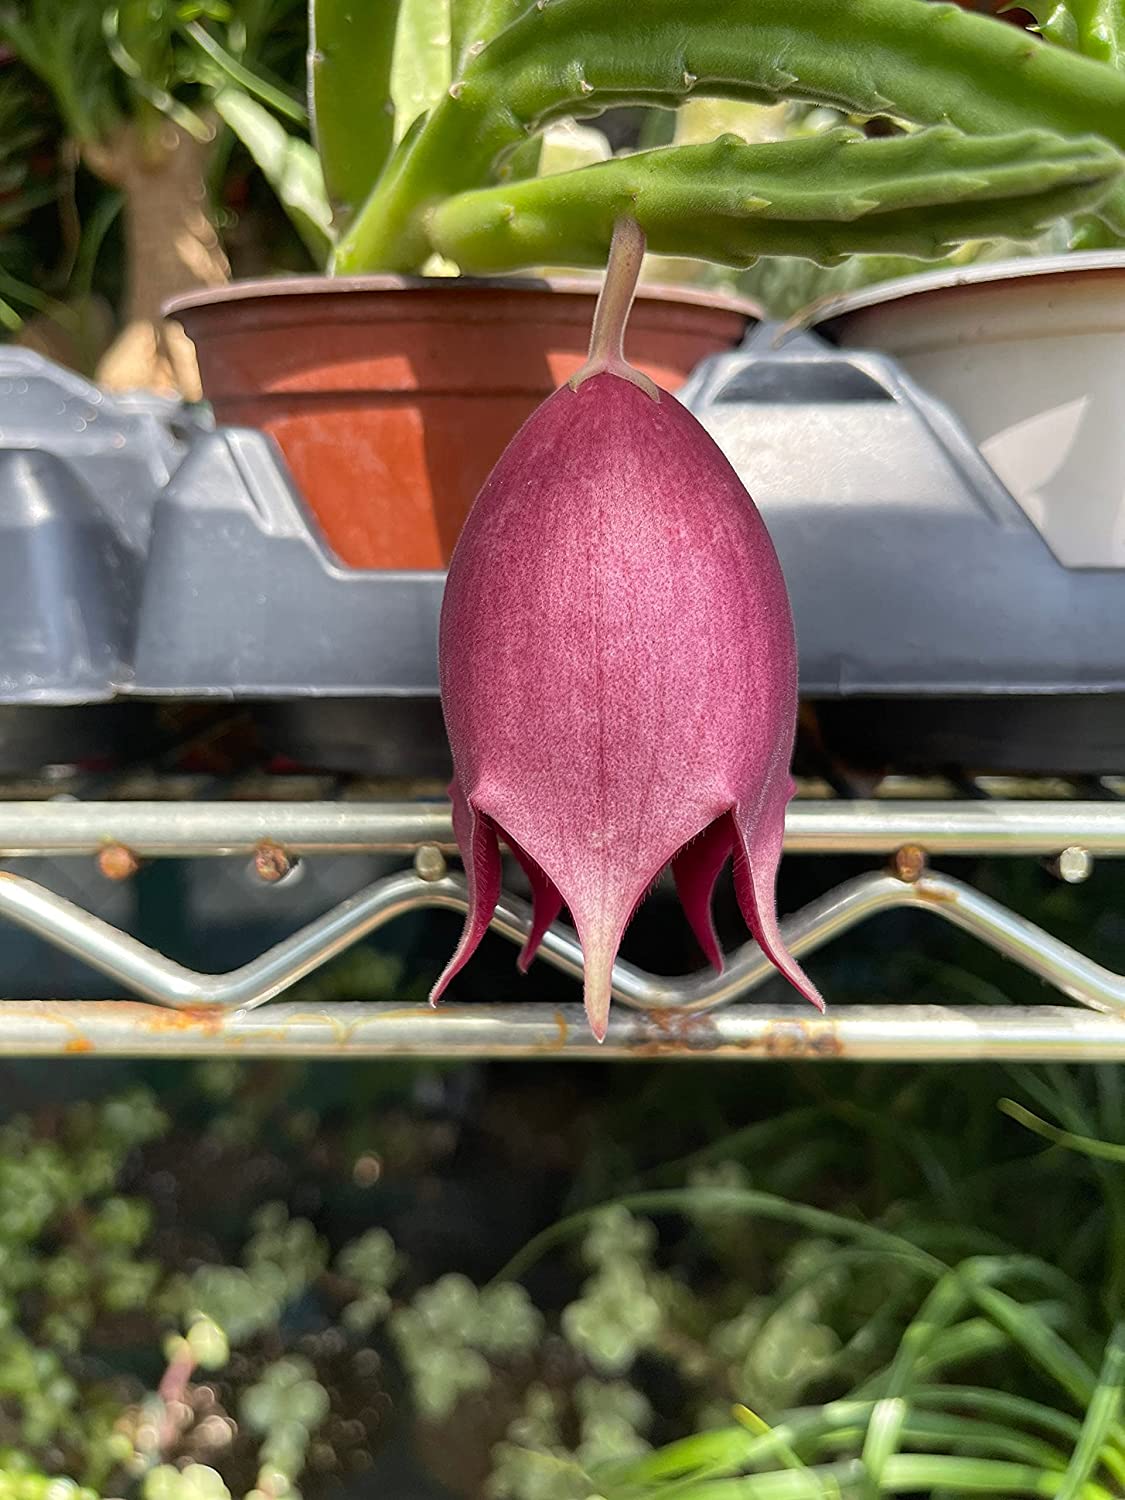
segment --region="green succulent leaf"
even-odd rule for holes
[[[277,1428],[295,1425],[305,1430],[306,1434],[314,1430],[324,1421],[329,1409],[328,1395],[324,1388],[314,1377],[312,1366],[302,1358],[291,1356],[269,1366],[259,1381],[244,1393],[241,1409],[243,1419],[256,1433],[267,1434]]]
[[[405,21],[410,4],[400,7],[399,0],[311,0],[308,73],[314,137],[324,180],[337,229],[349,222],[381,173],[395,142],[396,102],[392,95],[392,62],[400,13]]]
[[[233,1266],[205,1265],[194,1272],[185,1292],[188,1309],[189,1327],[203,1318],[217,1326],[230,1344],[238,1344],[269,1326],[277,1319],[284,1304],[284,1288],[265,1287],[243,1270]]]
[[[181,1469],[168,1465],[161,1465],[149,1471],[144,1482],[143,1492],[144,1500],[231,1500],[230,1493],[217,1470],[206,1466],[192,1463]]]
[[[385,1229],[377,1228],[368,1231],[344,1247],[337,1258],[337,1270],[343,1275],[357,1282],[366,1289],[383,1291],[391,1285],[402,1269],[402,1260],[389,1233]]]
[[[143,1087],[128,1091],[108,1101],[101,1109],[97,1117],[97,1128],[109,1144],[124,1151],[161,1138],[169,1128],[169,1119],[160,1108],[152,1091]]]
[[[135,1248],[145,1240],[150,1232],[152,1221],[152,1211],[150,1206],[142,1200],[135,1198],[111,1197],[103,1203],[91,1227],[92,1238],[105,1247]]]
[[[390,79],[390,87],[394,111],[394,140],[400,141],[416,120],[431,110],[448,91],[451,83],[450,40],[450,0],[400,0]]]
[[[543,1331],[543,1319],[523,1287],[513,1283],[499,1283],[486,1288],[480,1294],[478,1319],[473,1342],[482,1352],[502,1356],[528,1352],[537,1342]]]
[[[570,1304],[562,1313],[562,1329],[568,1341],[599,1372],[613,1374],[625,1371],[656,1336],[662,1321],[661,1307],[651,1292],[645,1273],[635,1262],[626,1260],[606,1264],[586,1282],[580,1299]]]
[[[1121,0],[1020,0],[1021,7],[1035,15],[1038,30],[1052,42],[1120,69],[1125,58],[1125,3]]]
[[[184,25],[184,34],[214,66],[221,77],[253,96],[298,126],[307,126],[309,117],[307,108],[287,92],[261,77],[232,54],[196,19]]]
[[[271,112],[242,90],[226,86],[215,95],[214,104],[216,111],[247,149],[283,205],[314,259],[319,265],[328,257],[332,242],[332,214],[319,161],[315,150],[307,141],[290,134]]]
[[[534,0],[451,0],[451,52],[454,76],[479,49],[534,4]]]
[[[969,137],[948,126],[873,141],[845,128],[790,141],[751,145],[729,136],[707,145],[677,147],[626,156],[575,171],[457,195],[433,210],[428,225],[434,247],[471,272],[500,272],[554,260],[589,266],[604,265],[615,219],[626,213],[639,221],[652,251],[747,267],[762,255],[800,255],[829,266],[851,254],[880,251],[925,259],[944,256],[959,242],[998,235],[1032,238],[1055,218],[1093,204],[1120,178],[1125,160],[1112,146],[1093,137],[1071,141],[1038,130],[998,137]]]
[[[205,1370],[217,1370],[223,1368],[229,1359],[229,1341],[223,1329],[211,1318],[202,1315],[193,1321],[187,1332],[186,1341],[192,1358],[197,1365]]]
[[[289,1300],[298,1296],[323,1269],[327,1260],[327,1248],[307,1219],[290,1217],[284,1203],[274,1202],[265,1205],[255,1214],[252,1223],[255,1231],[245,1250],[245,1262],[252,1279],[259,1284],[275,1288],[278,1294]]]
[[[591,1267],[598,1268],[625,1260],[647,1263],[656,1244],[657,1232],[651,1221],[636,1216],[622,1205],[612,1204],[600,1210],[594,1216],[583,1244],[583,1257]]]

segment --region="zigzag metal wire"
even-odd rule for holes
[[[184,967],[29,879],[0,872],[0,914],[94,967],[150,1002],[177,1008],[214,1007],[225,1012],[246,1011],[262,1005],[349,946],[407,912],[425,908],[466,909],[466,888],[462,877],[445,875],[434,881],[408,871],[376,882],[251,962],[224,975],[206,975]],[[782,923],[787,943],[797,956],[810,953],[878,912],[901,907],[924,908],[966,930],[1089,1008],[1125,1017],[1125,977],[1113,973],[961,881],[929,872],[910,882],[889,874],[871,873],[840,886]],[[707,1011],[747,996],[775,971],[756,943],[748,942],[733,955],[722,974],[706,971],[682,980],[661,979],[622,961],[614,969],[614,997],[625,1005],[644,1010]],[[556,923],[540,948],[544,959],[577,979],[582,975],[582,953],[571,930]],[[504,895],[491,925],[519,945],[530,929],[530,908],[524,901]]]
[[[279,826],[291,815],[315,847],[420,847],[415,869],[382,878],[242,968],[220,975],[195,973],[19,873],[0,872],[0,915],[100,970],[150,1005],[81,1001],[0,1003],[0,1053],[85,1050],[85,1043],[118,1053],[304,1050],[322,1055],[343,1050],[479,1055],[535,1052],[551,1044],[552,1024],[543,1006],[446,1006],[436,1012],[370,1003],[306,1008],[275,1000],[285,989],[352,944],[407,912],[428,908],[466,909],[465,881],[447,873],[437,848],[422,838],[442,838],[444,811],[397,806],[379,833],[371,833],[372,807],[354,809],[368,824],[367,841],[318,827],[328,813],[281,803],[272,812]],[[709,971],[670,981],[620,961],[614,971],[614,997],[635,1016],[619,1013],[602,1056],[651,1046],[667,1054],[802,1051],[815,1055],[920,1056],[1125,1057],[1125,980],[963,882],[913,862],[899,874],[874,871],[843,884],[783,921],[785,938],[796,955],[808,954],[878,913],[905,906],[930,911],[982,940],[1084,1008],[840,1006],[825,1020],[798,1006],[767,1007],[736,1005],[775,972],[754,942],[732,954],[722,975]],[[982,841],[1011,854],[1058,847],[1067,829],[1077,828],[1101,853],[1125,853],[1125,824],[1119,804],[1016,804],[993,815],[970,803],[958,833],[954,813],[922,804],[887,809],[892,836],[920,825],[942,849]],[[7,851],[89,852],[92,830],[114,823],[168,841],[169,808],[146,805],[16,808],[0,809],[0,846]],[[881,804],[837,809],[834,830],[798,814],[796,838],[808,850],[861,839],[870,851],[887,845]],[[582,975],[581,953],[572,930],[557,924],[544,938],[542,958],[578,980]],[[527,903],[505,894],[492,925],[515,943],[523,943],[531,921]],[[569,1050],[587,1051],[576,1006],[557,1012]],[[179,809],[213,830],[220,821],[218,805]],[[175,1028],[153,1022],[154,1005],[180,1013]],[[181,827],[175,853],[190,852],[190,835]],[[229,852],[230,846],[213,837],[205,853]],[[253,1013],[273,999],[259,1022]],[[229,806],[232,821],[248,816]]]

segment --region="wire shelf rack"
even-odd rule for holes
[[[1044,1002],[1033,1006],[838,1004],[821,1017],[802,1004],[766,1005],[751,998],[773,969],[752,941],[729,956],[725,970],[669,980],[619,961],[614,976],[615,1007],[604,1045],[591,1040],[578,1000],[559,1006],[543,1002],[419,1005],[350,1001],[311,1004],[282,998],[292,985],[356,942],[407,913],[430,908],[465,909],[465,881],[446,864],[454,848],[448,806],[436,785],[258,774],[233,779],[146,774],[115,778],[5,780],[0,793],[0,923],[13,923],[109,976],[125,998],[0,1001],[0,1055],[237,1056],[619,1057],[1100,1060],[1125,1059],[1125,979],[930,861],[949,856],[1033,857],[1047,862],[1057,878],[1079,884],[1099,859],[1125,856],[1125,777],[1073,781],[981,777],[957,781],[887,777],[850,796],[824,781],[803,782],[787,819],[786,849],[791,855],[861,855],[873,865],[784,919],[782,929],[794,954],[807,955],[882,911],[919,908],[969,933],[1044,981]],[[196,973],[20,872],[21,859],[90,858],[110,880],[128,879],[144,862],[170,858],[250,860],[262,881],[279,881],[300,861],[343,854],[398,856],[403,863],[251,961],[225,974]],[[557,923],[542,942],[542,959],[579,980],[583,961],[572,929]],[[522,944],[531,918],[526,902],[505,894],[492,926]]]

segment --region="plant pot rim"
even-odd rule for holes
[[[969,288],[986,290],[996,283],[1012,283],[1039,278],[1078,280],[1090,273],[1125,276],[1125,250],[1099,250],[1064,253],[971,264],[961,267],[948,267],[878,284],[848,293],[830,295],[809,304],[790,319],[787,328],[823,328],[853,313],[894,302]]]
[[[163,315],[177,318],[181,312],[236,302],[354,293],[417,291],[460,292],[548,291],[553,294],[590,296],[600,288],[600,273],[591,272],[588,277],[418,277],[381,274],[354,276],[297,275],[238,280],[216,288],[202,288],[177,295],[164,303]],[[642,283],[637,289],[637,300],[668,302],[737,313],[750,321],[762,321],[764,314],[760,304],[734,294],[674,284]]]

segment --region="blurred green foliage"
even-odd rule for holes
[[[217,131],[209,102],[220,72],[191,34],[205,21],[223,40],[227,56],[253,67],[284,95],[298,101],[303,90],[307,33],[304,0],[31,0],[0,0],[0,338],[18,338],[91,375],[122,314],[128,278],[119,186],[99,173],[101,160],[113,152],[126,129],[155,140],[168,121],[209,145],[211,208],[237,275],[311,267],[309,256],[249,156],[227,129]]]
[[[727,1483],[770,1477],[764,1495],[878,1494],[1059,1493],[1104,1500],[1125,1480],[1120,1414],[1125,1096],[1112,1068],[652,1067],[495,1071],[466,1115],[457,1070],[397,1068],[353,1091],[342,1071],[222,1064],[160,1070],[152,1085],[10,1119],[0,1129],[0,1499],[263,1500],[340,1495],[348,1473],[379,1474],[380,1455],[416,1426],[415,1458],[454,1493],[498,1500],[675,1500],[758,1494]],[[442,1269],[441,1237],[417,1233],[418,1208],[449,1193],[491,1153],[465,1235],[484,1238],[485,1274]],[[487,1202],[505,1176],[517,1194],[542,1181],[544,1151],[570,1159],[541,1232],[489,1236]],[[487,1147],[477,1120],[511,1120]]]

